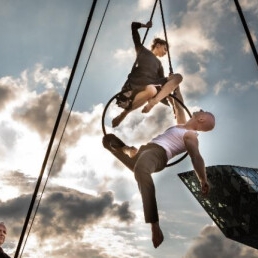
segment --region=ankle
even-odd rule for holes
[[[154,229],[159,228],[159,222],[154,222],[156,223],[151,223],[151,228]]]
[[[159,101],[157,98],[158,97],[155,97],[150,100],[150,104],[153,106],[157,104]]]

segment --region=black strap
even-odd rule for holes
[[[159,0],[156,0],[154,4],[153,8],[150,18],[149,22],[150,21],[152,21],[154,13],[156,8],[157,2]],[[143,45],[147,36],[149,29],[148,27],[147,29],[144,36],[142,43],[142,45]]]
[[[165,39],[168,45],[168,43],[168,42],[166,30],[164,15],[163,11],[162,2],[163,1],[159,0],[161,13],[163,26],[164,33]],[[173,70],[171,62],[171,61],[170,55],[169,48],[167,45],[167,50],[168,60],[169,64],[170,74],[173,74]]]
[[[150,18],[149,22],[150,20],[151,22],[156,8],[157,2],[159,0],[156,0],[154,4]],[[139,51],[139,54],[138,54],[136,59],[132,67],[131,71],[133,71],[133,70],[136,66],[140,53]],[[148,27],[145,33],[144,37],[142,41],[142,45],[143,45],[147,36],[149,29]]]

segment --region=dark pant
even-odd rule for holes
[[[162,147],[158,145],[153,143],[148,144],[140,147],[136,157],[136,162],[134,168],[135,179],[136,179],[142,198],[144,214],[146,223],[154,223],[159,221],[157,206],[155,194],[155,188],[151,174],[152,173],[160,171],[164,169],[167,163],[167,158],[166,151]]]

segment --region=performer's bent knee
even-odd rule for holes
[[[157,90],[155,86],[156,85],[149,84],[151,85],[147,85],[145,89],[146,93],[147,91],[151,97],[153,97],[157,94]]]
[[[144,164],[137,164],[134,169],[134,174],[136,181],[138,181],[147,174],[149,174],[147,175],[151,174],[150,169],[149,170],[148,165]]]
[[[177,73],[175,74],[174,74],[171,76],[170,76],[168,80],[175,80],[176,82],[176,84],[180,84],[182,82],[183,78],[183,76],[181,74]]]

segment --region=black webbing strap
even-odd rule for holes
[[[166,30],[164,15],[163,11],[162,2],[163,1],[159,0],[161,13],[163,26],[164,33],[165,39],[167,43],[168,44],[168,42]],[[167,46],[167,51],[169,66],[170,74],[173,74],[173,70],[171,62],[170,54],[168,45]]]

